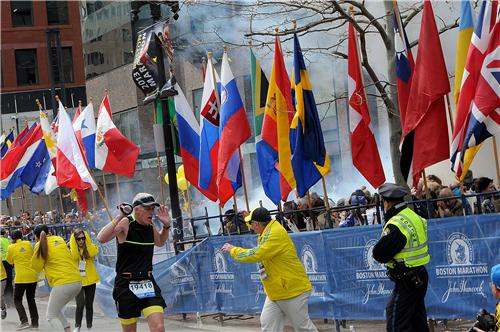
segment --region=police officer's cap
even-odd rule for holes
[[[406,188],[403,187],[393,183],[383,183],[378,189],[379,194],[384,198],[390,200],[396,200],[403,199],[404,196],[408,193]]]

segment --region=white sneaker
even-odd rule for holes
[[[21,323],[16,327],[16,331],[25,330],[23,329],[28,329],[32,326],[27,322],[25,323]]]
[[[74,332],[80,332],[80,327],[75,327],[73,331]]]

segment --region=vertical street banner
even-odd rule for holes
[[[159,76],[157,63],[158,59],[157,55],[154,52],[154,26],[150,26],[138,32],[135,55],[132,72],[132,77],[134,82],[137,86],[144,94],[146,98],[154,96],[159,92]]]
[[[141,89],[145,96],[145,102],[152,101],[160,89],[159,84],[159,76],[158,61],[162,61],[154,47],[155,37],[157,37],[164,52],[171,63],[173,59],[173,45],[171,41],[168,20],[162,20],[138,32],[132,74],[134,83]]]

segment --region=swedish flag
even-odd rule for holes
[[[323,135],[314,97],[297,35],[294,33],[294,65],[292,77],[292,94],[296,112],[290,127],[290,140],[292,147],[292,166],[296,181],[296,188],[300,197],[305,196],[310,187],[320,180],[322,176],[326,175],[330,169],[330,163],[327,152],[325,148]]]
[[[14,140],[14,133],[12,129],[9,134],[6,136],[1,144],[0,148],[1,152],[1,157],[3,157],[6,153],[10,146]]]

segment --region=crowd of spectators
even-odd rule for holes
[[[365,186],[353,191],[349,197],[341,198],[335,202],[329,198],[328,211],[325,205],[324,198],[314,192],[307,196],[286,202],[281,205],[281,211],[276,211],[276,218],[289,232],[296,232],[340,227],[340,228],[375,224],[382,222],[384,213],[377,193],[372,194]],[[420,215],[426,218],[441,218],[467,215],[500,212],[500,195],[495,187],[492,179],[485,177],[473,178],[472,173],[469,171],[461,184],[444,185],[440,178],[434,175],[427,175],[426,180],[427,190],[423,178],[411,191],[410,206]],[[0,215],[0,227],[8,227],[19,228],[25,233],[29,233],[33,226],[40,224],[57,225],[62,228],[64,233],[71,232],[73,225],[87,223],[97,229],[101,221],[105,222],[107,218],[104,210],[89,212],[84,216],[79,211],[73,211],[61,215],[58,211],[54,210],[43,213],[37,211],[32,215],[26,211],[17,216]],[[249,232],[241,212],[235,213],[234,209],[228,209],[220,217],[221,227],[214,233],[210,231],[209,223],[203,218],[198,218],[190,228],[194,231],[193,237],[211,235],[225,235],[244,234]]]

